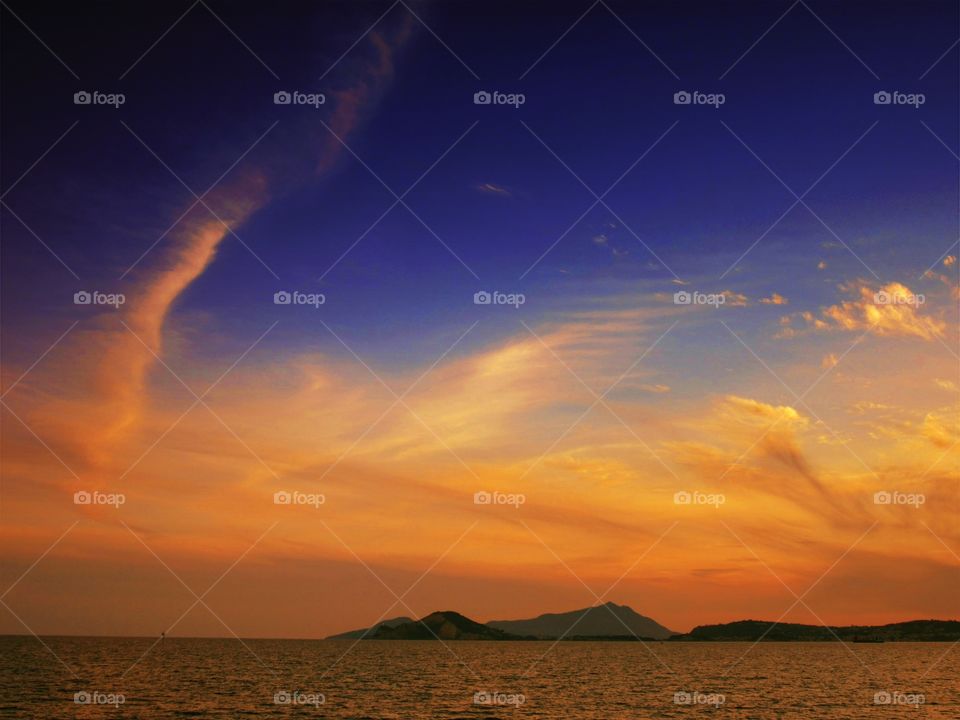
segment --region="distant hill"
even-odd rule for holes
[[[698,626],[689,633],[669,638],[678,641],[746,641],[755,642],[759,640],[775,642],[792,641],[836,641],[838,637],[845,642],[923,642],[960,640],[960,621],[917,620],[878,626],[835,626],[828,629],[823,626],[786,623],[775,624],[770,621],[743,620],[724,624]]]
[[[718,642],[781,642],[800,641],[805,642],[836,641],[838,637],[846,642],[960,642],[960,620],[917,620],[878,626],[824,626],[751,620],[700,626],[685,634],[674,633],[650,618],[640,615],[626,605],[607,604],[563,613],[544,614],[532,619],[495,621],[482,624],[453,611],[434,612],[419,620],[403,617],[386,620],[373,627],[332,635],[326,639],[427,640],[529,640],[562,638],[567,641],[619,641],[656,640]]]
[[[392,627],[382,625],[366,638],[377,640],[433,640],[438,638],[445,641],[450,640],[520,640],[524,638],[476,622],[458,613],[451,611],[433,612],[422,619],[397,625]]]
[[[383,621],[374,627],[357,629],[329,636],[324,639],[360,639],[368,635],[372,635],[376,630],[383,626],[392,627],[402,624],[413,622],[412,618],[404,616],[399,617]]]
[[[628,606],[609,602],[602,605],[561,613],[544,614],[531,619],[490,621],[487,626],[519,635],[531,635],[538,638],[599,639],[623,635],[628,639],[666,639],[675,633],[651,619],[637,613]]]

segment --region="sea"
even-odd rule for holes
[[[949,643],[736,643],[537,641],[515,642],[424,641],[104,638],[0,636],[0,717],[40,719],[309,718],[357,719],[570,718],[590,720],[713,717],[759,720],[782,718],[960,718],[960,646]]]

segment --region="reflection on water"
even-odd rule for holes
[[[0,716],[36,718],[280,718],[284,717],[351,718],[678,718],[715,711],[731,719],[917,717],[959,718],[960,710],[960,646],[951,651],[949,644],[901,643],[844,646],[838,643],[764,643],[753,647],[744,643],[653,643],[533,642],[499,643],[470,642],[308,641],[169,639],[154,645],[154,639],[43,638],[49,650],[33,637],[1,637],[0,642]]]

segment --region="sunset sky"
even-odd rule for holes
[[[18,2],[3,10],[2,485],[0,489],[0,633],[320,637],[389,617],[452,609],[482,621],[569,610],[611,599],[675,629],[745,618],[840,624],[957,617],[960,584],[960,405],[957,8],[955,4],[625,3],[306,3],[242,10],[221,2],[69,15]],[[82,90],[125,94],[121,107],[73,104]],[[120,307],[74,304],[77,291],[124,294]],[[75,492],[123,493],[121,507],[75,504]],[[274,104],[277,91],[325,94],[322,106]],[[524,94],[522,106],[474,104],[482,90]],[[322,306],[274,304],[277,291],[324,294]],[[522,306],[474,304],[479,291],[524,294]],[[678,91],[724,94],[720,106],[674,104]],[[324,495],[320,506],[274,504],[277,491]],[[880,91],[923,94],[923,105],[874,104]],[[722,295],[723,305],[675,305],[678,291]],[[481,491],[524,495],[521,506],[475,504]],[[722,506],[676,504],[677,492],[724,496]],[[922,505],[875,503],[877,492],[922,495]]]

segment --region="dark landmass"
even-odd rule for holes
[[[577,641],[600,642],[661,642],[664,638],[657,638],[628,635],[603,635],[599,636],[581,635],[564,636],[563,641]],[[539,639],[549,639],[547,638],[536,638]]]
[[[698,626],[689,633],[675,635],[668,639],[675,641],[744,642],[756,642],[760,640],[772,642],[799,641],[808,642],[841,640],[845,642],[944,642],[960,640],[960,621],[918,620],[878,626],[834,626],[829,629],[823,626],[786,623],[775,624],[771,621],[744,620],[723,624]]]
[[[474,621],[458,613],[451,611],[441,611],[432,613],[424,618],[392,627],[381,625],[373,633],[365,636],[369,639],[380,640],[431,640],[438,639],[446,641],[459,640],[489,640],[493,641],[530,639],[502,631]]]
[[[638,638],[665,639],[677,634],[648,617],[638,614],[628,606],[609,602],[603,605],[586,608],[563,613],[548,613],[531,619],[490,621],[487,626],[520,635],[530,635],[543,639],[553,639],[569,635],[584,636],[592,638],[611,638],[617,636],[624,636],[632,641]]]
[[[401,624],[414,622],[413,618],[403,616],[383,621],[374,627],[364,628],[349,631],[329,636],[324,639],[361,639],[367,635],[371,635],[380,628],[385,626],[390,627],[394,627]]]
[[[960,620],[917,620],[878,626],[824,626],[751,620],[700,626],[685,634],[675,633],[626,606],[608,604],[561,613],[544,614],[530,619],[495,621],[482,624],[454,611],[438,611],[418,620],[402,617],[384,621],[373,627],[332,635],[328,639],[427,640],[515,640],[621,641],[738,642],[825,642],[838,641],[864,643],[897,642],[960,642]]]

